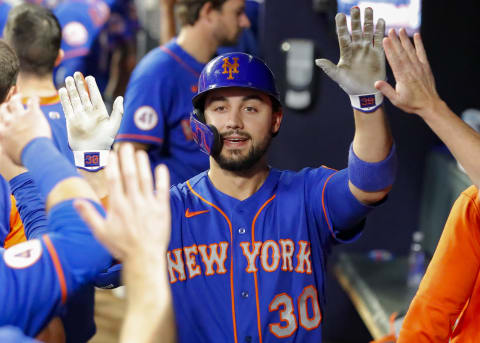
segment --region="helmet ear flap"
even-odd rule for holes
[[[195,141],[199,146],[201,151],[202,151],[208,155],[214,155],[220,152],[222,147],[222,141],[218,132],[215,126],[206,124],[204,116],[202,111],[196,109],[191,113],[190,120],[190,125],[193,133],[193,137]]]

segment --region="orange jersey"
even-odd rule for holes
[[[7,237],[5,238],[4,247],[6,249],[12,246],[27,240],[25,235],[23,223],[20,217],[20,215],[17,209],[15,199],[12,194],[10,197],[11,201],[10,222],[10,231]]]
[[[447,342],[463,343],[480,342],[480,328],[478,318],[480,311],[480,208],[479,191],[475,186],[471,186],[460,195],[453,206],[432,260],[421,283],[418,291],[410,306],[401,330],[397,343],[426,342],[432,343]]]

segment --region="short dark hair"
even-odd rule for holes
[[[19,61],[14,51],[5,41],[0,39],[0,103],[4,102],[11,88],[15,85],[19,69]]]
[[[56,61],[61,44],[62,34],[61,28],[57,19],[51,11],[38,5],[27,3],[13,7],[8,16],[4,32],[5,39],[15,51],[20,61],[20,71],[31,74],[42,76],[46,75],[52,72]]]
[[[179,0],[176,6],[177,15],[180,21],[181,26],[192,25],[198,20],[200,11],[201,9],[206,3],[211,2],[214,9],[220,9],[227,0]]]

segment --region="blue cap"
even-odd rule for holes
[[[253,89],[263,92],[269,95],[280,104],[280,98],[276,88],[274,75],[267,65],[261,59],[245,53],[236,52],[221,55],[210,61],[204,68],[201,73],[198,84],[198,91],[192,100],[194,108],[199,109],[206,94],[209,91],[222,88],[237,87]]]

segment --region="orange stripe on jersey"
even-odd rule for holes
[[[169,55],[177,61],[183,68],[187,70],[191,73],[195,75],[197,77],[201,76],[200,75],[197,71],[192,68],[178,56],[170,50],[164,46],[161,46],[160,49]]]
[[[116,139],[120,139],[133,140],[148,141],[147,140],[156,142],[161,143],[163,143],[163,139],[158,137],[145,135],[135,134],[118,134],[116,137]]]
[[[339,170],[332,168],[331,168],[325,165],[321,165],[322,168],[323,166],[323,168],[331,170],[336,172]]]
[[[256,297],[257,317],[257,324],[259,336],[259,342],[262,343],[262,339],[261,322],[259,304],[258,284],[257,277],[257,271],[254,272],[255,292]],[[252,247],[254,246],[255,240],[255,234],[254,236],[255,228],[255,224],[257,219],[259,215],[266,206],[268,204],[276,197],[276,194],[275,194],[265,202],[260,208],[256,214],[253,220],[252,225]]]
[[[41,107],[42,106],[51,105],[55,104],[60,103],[60,98],[58,94],[55,94],[55,95],[47,97],[40,97],[39,99]],[[30,97],[25,97],[23,98],[22,99],[22,103],[25,104],[26,104],[29,98]]]
[[[201,200],[214,208],[225,218],[228,224],[230,231],[230,248],[231,252],[230,273],[230,277],[231,297],[232,311],[232,315],[234,334],[234,343],[238,343],[236,324],[235,305],[234,296],[233,273],[233,245],[232,226],[231,222],[225,213],[217,206],[203,198],[198,193],[194,191],[188,180],[187,185],[192,193],[196,196]]]
[[[324,202],[325,196],[325,191],[327,183],[328,183],[332,176],[336,174],[337,173],[332,173],[327,179],[323,187],[322,192],[322,207],[327,224],[333,238],[335,238],[335,236],[333,230],[329,221],[328,218],[325,206],[325,200]]]
[[[58,277],[61,290],[61,300],[62,304],[65,304],[67,296],[67,288],[65,278],[62,267],[55,248],[50,239],[49,236],[45,234],[41,237],[43,238],[51,257]]]
[[[11,199],[10,223],[10,231],[5,240],[4,245],[5,250],[10,247],[25,241],[27,240],[24,229],[23,223],[19,214],[18,210],[16,206],[16,201],[12,194],[10,197]]]

